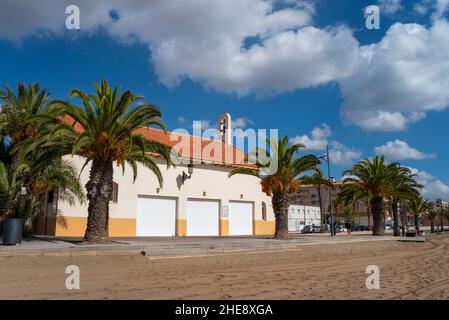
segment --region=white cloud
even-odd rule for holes
[[[211,121],[209,120],[197,120],[195,121],[200,121],[201,123],[201,129],[204,130],[211,128]]]
[[[432,3],[433,23],[429,28],[418,24],[393,24],[379,43],[361,46],[349,28],[342,26],[319,28],[312,26],[315,7],[309,2],[287,1],[290,6],[280,9],[275,0],[190,0],[160,0],[148,1],[100,0],[94,1],[78,0],[81,11],[81,31],[87,33],[101,29],[125,43],[137,41],[146,45],[151,53],[149,58],[161,82],[168,86],[176,86],[185,78],[189,78],[217,91],[240,95],[257,94],[275,94],[336,82],[340,84],[343,98],[342,115],[345,120],[368,130],[391,131],[404,130],[412,123],[422,119],[428,111],[446,109],[449,104],[449,23],[442,18],[447,10],[449,0],[436,0]],[[72,35],[80,32],[64,32],[65,8],[72,0],[52,0],[28,1],[2,0],[0,4],[0,39],[19,40],[32,34]],[[380,0],[381,5],[390,13],[401,9],[401,2],[394,0]],[[119,19],[110,18],[112,8],[116,11]]]
[[[429,7],[423,3],[415,3],[414,6],[414,11],[419,15],[426,15],[430,8]]]
[[[449,7],[449,0],[436,0],[435,3],[435,11],[432,17],[435,20],[441,19],[447,12]]]
[[[393,15],[394,14],[402,9],[403,9],[402,2],[402,0],[379,0],[379,5],[381,10],[381,14],[385,13],[385,14],[389,15]]]
[[[440,20],[428,29],[418,24],[406,24],[396,23],[388,30],[386,35],[380,43],[360,47],[362,61],[361,68],[351,76],[340,81],[344,99],[342,114],[345,119],[368,130],[389,131],[405,130],[409,124],[422,119],[427,111],[445,109],[449,104],[449,40],[449,25],[447,21]]]
[[[422,196],[428,199],[434,200],[440,198],[445,199],[449,199],[449,186],[448,186],[439,180],[434,180],[426,185],[421,192]]]
[[[440,198],[445,199],[449,199],[449,186],[448,186],[440,180],[436,178],[427,172],[419,170],[415,168],[410,168],[413,174],[416,174],[416,178],[415,178],[417,182],[424,186],[422,190],[421,189],[421,194],[424,198],[428,199],[433,200]]]
[[[331,147],[329,151],[330,162],[337,166],[351,166],[361,158],[362,154],[361,152],[348,147],[347,146],[336,141],[332,141],[330,145]]]
[[[320,127],[315,127],[310,133],[309,135],[302,135],[294,137],[289,141],[292,143],[299,143],[305,145],[305,150],[317,150],[315,151],[324,150],[329,144],[329,155],[331,163],[337,166],[348,166],[353,164],[357,160],[361,157],[362,153],[359,151],[352,149],[341,143],[337,141],[329,141],[329,139],[332,135],[332,130],[328,125],[323,123]]]
[[[81,30],[89,32],[101,25],[108,33],[124,42],[139,41],[147,45],[151,52],[150,59],[161,82],[168,86],[175,86],[186,77],[203,83],[206,87],[236,95],[280,93],[318,85],[340,79],[351,74],[358,61],[358,44],[349,29],[343,26],[321,29],[311,26],[314,7],[308,2],[294,2],[288,7],[274,10],[275,1],[255,0],[199,0],[187,2],[183,0],[157,0],[144,3],[114,0],[108,1],[85,1],[78,1],[81,9]],[[0,19],[0,38],[20,38],[44,30],[53,33],[62,32],[64,16],[64,8],[68,0],[59,1],[55,7],[52,0],[44,0],[44,2],[28,1],[26,6],[20,5],[6,6],[3,1],[0,5]],[[108,15],[111,8],[117,12],[119,19],[114,20]],[[11,27],[8,23],[8,17],[15,17]],[[9,0],[7,5],[17,3]]]
[[[291,143],[298,144],[303,144],[306,150],[324,150],[329,143],[327,139],[329,137],[333,134],[330,128],[327,124],[323,124],[319,127],[315,127],[310,133],[310,135],[305,135],[297,136],[291,139]]]
[[[177,122],[180,124],[185,124],[187,121],[185,117],[181,116],[180,115],[177,119]]]
[[[388,141],[385,145],[379,146],[374,149],[375,153],[379,155],[383,155],[389,160],[395,161],[402,160],[410,159],[415,160],[420,160],[424,159],[435,158],[436,154],[427,154],[409,146],[408,143],[400,140],[396,140],[394,141]]]
[[[430,12],[432,12],[431,19],[435,21],[438,20],[442,19],[447,12],[449,7],[449,0],[421,0],[421,1],[414,4],[414,11],[420,15],[425,15],[429,13]]]
[[[23,38],[32,35],[61,35],[65,30],[65,21],[67,17],[65,10],[68,5],[73,4],[73,1],[67,0],[41,0],[37,1],[31,0],[2,0],[0,3],[0,38],[16,41],[19,41]],[[109,4],[107,1],[95,1],[81,0],[76,3],[80,8],[81,24],[81,29],[85,31],[92,31],[111,22],[109,12],[113,7],[112,0]]]
[[[232,120],[232,129],[236,129],[238,128],[243,129],[247,127],[249,125],[254,125],[255,123],[255,122],[247,117],[241,117]]]

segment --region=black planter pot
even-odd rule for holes
[[[23,219],[15,218],[9,218],[4,221],[3,246],[4,245],[16,245],[17,243],[21,243],[22,239],[23,227],[24,221]]]

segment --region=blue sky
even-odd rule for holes
[[[281,135],[288,135],[292,141],[306,143],[310,152],[321,154],[324,146],[329,143],[332,150],[334,176],[340,179],[342,171],[361,158],[380,152],[414,169],[425,186],[424,195],[430,198],[449,197],[449,160],[447,120],[449,116],[449,47],[447,13],[448,0],[359,0],[274,1],[248,0],[197,1],[193,3],[178,0],[142,2],[106,1],[69,1],[81,8],[81,30],[68,30],[64,28],[66,1],[47,0],[33,1],[4,0],[0,4],[0,58],[1,82],[14,86],[19,82],[38,82],[49,90],[54,98],[67,98],[71,87],[92,90],[92,83],[104,79],[145,96],[146,100],[160,106],[169,129],[188,128],[192,120],[202,120],[214,127],[220,113],[227,111],[242,126],[257,128],[278,128]],[[364,10],[369,5],[379,5],[381,24],[380,30],[368,30],[365,26]]]

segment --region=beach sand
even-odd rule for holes
[[[245,253],[191,258],[151,259],[139,254],[117,255],[32,256],[0,257],[0,298],[7,299],[214,299],[449,299],[449,235],[435,235],[428,238],[425,243],[385,241],[311,245],[302,247],[298,250],[275,252]],[[67,290],[65,286],[66,277],[65,270],[67,265],[77,265],[80,269],[80,290]],[[380,269],[380,290],[368,290],[365,285],[366,277],[365,270],[368,265],[377,265]]]

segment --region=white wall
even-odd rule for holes
[[[274,220],[271,199],[261,191],[260,181],[256,177],[241,175],[235,175],[229,179],[228,175],[232,168],[215,165],[195,164],[192,177],[182,185],[181,178],[183,171],[187,172],[187,168],[184,164],[168,170],[162,160],[158,159],[158,165],[164,176],[164,186],[157,192],[159,187],[156,177],[147,169],[139,164],[137,180],[133,184],[132,171],[128,165],[125,169],[126,174],[122,175],[122,169],[114,164],[114,181],[119,184],[118,203],[110,203],[110,218],[136,218],[137,206],[137,195],[165,196],[178,198],[178,219],[186,219],[187,198],[210,199],[216,199],[221,201],[221,206],[228,206],[230,201],[255,201],[255,220],[262,220],[262,200],[267,204],[267,220]],[[58,215],[71,216],[87,216],[87,204],[81,205],[77,202],[72,207],[68,202],[58,201]],[[70,160],[80,169],[85,161],[79,156],[73,157],[65,157]],[[81,177],[81,182],[84,186],[89,176],[90,164],[84,168]],[[207,196],[202,196],[205,191]]]
[[[296,219],[299,229],[298,231],[302,230],[305,225],[313,225],[321,226],[321,222],[320,207],[311,206],[295,205],[290,205],[288,215],[289,219],[289,223],[292,227]],[[294,230],[289,230],[292,231]]]

